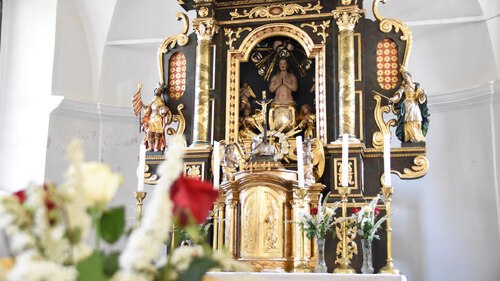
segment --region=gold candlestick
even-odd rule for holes
[[[393,265],[392,252],[392,239],[391,216],[391,198],[394,191],[394,187],[386,186],[382,186],[382,192],[385,198],[385,204],[387,216],[386,224],[387,240],[387,263],[384,267],[380,269],[379,274],[400,274],[399,270]]]
[[[341,257],[336,259],[335,263],[337,263],[341,266],[335,268],[334,273],[341,274],[355,274],[356,272],[350,265],[350,260],[355,252],[357,254],[357,245],[353,242],[356,235],[356,226],[352,229],[348,229],[349,223],[351,220],[351,218],[347,218],[347,206],[348,196],[351,191],[350,187],[345,186],[339,187],[339,192],[342,197],[342,220],[340,230],[337,225],[336,230],[337,235],[341,240],[337,245],[337,254],[341,253]]]
[[[300,264],[295,269],[294,267],[294,272],[307,273],[312,271],[309,267],[305,260],[305,235],[303,230],[301,231],[300,244]],[[299,207],[302,211],[306,205],[306,198],[308,191],[307,189],[301,188],[297,188],[295,192],[300,200],[300,205]]]
[[[140,227],[142,218],[143,211],[142,206],[143,208],[143,202],[147,194],[147,192],[141,191],[136,191],[138,192],[134,192],[135,198],[137,202],[136,204],[137,206],[136,211],[136,215],[137,223],[138,227]]]

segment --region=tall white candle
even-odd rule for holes
[[[383,153],[384,161],[384,182],[386,186],[392,186],[391,177],[391,165],[390,148],[391,150],[390,143],[390,134],[385,134],[384,137],[384,149]]]
[[[137,190],[140,192],[144,191],[144,175],[145,159],[146,149],[145,145],[141,143],[140,148],[139,160],[139,164],[137,169],[138,183]]]
[[[298,182],[299,188],[304,188],[305,184],[304,173],[304,167],[303,148],[303,144],[301,135],[296,137],[297,158],[297,160]]]
[[[348,134],[343,134],[342,139],[342,162],[341,166],[342,170],[342,174],[341,183],[343,187],[347,187],[348,185],[348,157],[349,151],[348,138],[349,140]]]
[[[221,162],[220,155],[220,144],[218,141],[214,141],[213,148],[213,169],[212,167],[213,175],[213,185],[215,189],[219,189],[220,177],[220,166]]]

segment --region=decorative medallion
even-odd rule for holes
[[[248,18],[250,19],[259,17],[264,18],[274,18],[290,16],[296,14],[307,14],[307,12],[315,11],[319,13],[322,8],[323,8],[318,0],[317,5],[313,6],[310,3],[306,6],[302,6],[298,4],[282,4],[266,6],[259,6],[254,8],[249,11],[245,9],[241,15],[238,11],[236,8],[233,12],[230,12],[231,20],[239,18]]]
[[[390,90],[396,88],[399,81],[399,70],[398,49],[396,43],[392,40],[387,38],[380,41],[377,45],[376,57],[377,61],[377,81],[381,88],[385,90]]]
[[[172,100],[176,100],[180,99],[183,95],[185,91],[186,83],[186,58],[183,52],[177,52],[171,56],[170,61],[169,59],[168,92],[169,96]]]

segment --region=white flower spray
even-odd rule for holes
[[[184,150],[183,145],[184,141],[182,137],[173,138],[168,150],[165,155],[166,160],[157,168],[161,178],[157,186],[154,190],[150,203],[146,206],[144,216],[140,227],[133,231],[130,237],[126,247],[119,260],[121,269],[114,275],[112,280],[128,281],[129,280],[153,280],[155,271],[155,261],[159,256],[164,243],[168,238],[169,233],[172,222],[171,220],[172,206],[168,191],[173,183],[183,171],[183,163],[182,158],[184,154]]]

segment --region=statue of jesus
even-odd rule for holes
[[[297,80],[294,74],[289,70],[287,58],[283,57],[279,59],[279,69],[277,73],[271,77],[269,88],[270,92],[274,92],[275,96],[273,104],[282,105],[293,105],[295,104],[294,100],[292,96],[293,92],[297,91]]]

